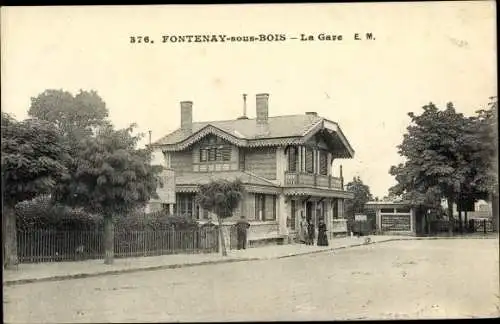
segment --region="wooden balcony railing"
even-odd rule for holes
[[[342,183],[342,179],[335,177],[323,175],[298,172],[290,172],[286,171],[285,174],[285,186],[309,186],[314,187],[334,189],[341,190],[343,189]]]

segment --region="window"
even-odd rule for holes
[[[338,200],[336,199],[335,198],[332,202],[332,206],[333,218],[336,219],[340,216],[339,215]]]
[[[217,149],[215,148],[211,148],[209,149],[208,150],[208,161],[216,161],[217,155]]]
[[[182,216],[189,218],[193,218],[193,207],[194,195],[191,194],[179,193],[176,196],[176,204],[175,208],[176,212],[177,215]]]
[[[200,209],[201,209],[199,205],[197,203],[196,207],[196,211],[195,215],[196,219],[200,219]]]
[[[297,157],[298,151],[297,147],[289,147],[288,154],[288,171],[292,172],[296,172],[297,166]]]
[[[201,148],[200,149],[200,162],[207,162],[222,161],[230,161],[231,159],[231,155],[232,151],[230,146],[224,146],[218,145],[220,146],[212,146]]]
[[[314,157],[313,150],[310,148],[306,148],[305,157],[305,168],[307,173],[313,173],[314,171]]]
[[[396,209],[396,213],[410,213],[410,208],[406,207],[402,207],[404,208],[398,208]]]
[[[206,162],[208,157],[208,150],[206,149],[200,149],[200,162]]]
[[[255,194],[255,219],[261,221],[265,221],[265,195],[263,194]]]
[[[273,216],[273,220],[276,220],[277,212],[277,200],[275,195],[272,196],[273,202],[273,211],[272,209]]]
[[[230,161],[231,159],[231,148],[229,147],[224,147],[222,150],[222,160],[225,161]]]
[[[243,171],[244,169],[245,171],[245,153],[244,149],[239,148],[239,169]]]
[[[392,208],[381,208],[381,213],[394,213],[394,209]]]
[[[321,175],[327,175],[328,171],[328,156],[326,151],[320,151],[319,155],[320,171],[319,169]]]

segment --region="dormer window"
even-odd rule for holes
[[[226,145],[222,145],[218,144],[219,145],[207,145],[201,148],[200,149],[200,162],[212,162],[231,161],[231,155],[232,151],[230,146]]]

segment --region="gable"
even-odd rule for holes
[[[259,147],[301,145],[312,140],[316,141],[319,135],[319,142],[315,143],[330,151],[335,153],[337,157],[350,158],[354,157],[354,152],[337,124],[318,116],[304,115],[293,115],[287,116],[269,117],[269,132],[265,137],[259,136],[258,128],[254,119],[219,121],[207,123],[193,123],[192,132],[181,129],[174,131],[156,142],[151,146],[160,148],[164,151],[180,151],[185,150],[207,137],[214,136],[223,140],[237,147]]]

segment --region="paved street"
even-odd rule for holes
[[[253,261],[154,271],[53,282],[44,282],[4,287],[4,322],[152,322],[179,321],[322,320],[468,317],[499,316],[499,262],[498,239],[454,239],[443,240],[396,241],[304,256],[273,260]]]

